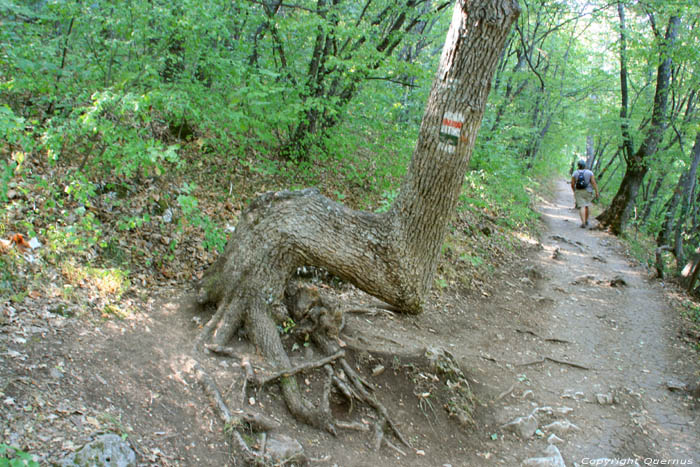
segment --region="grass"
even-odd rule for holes
[[[73,260],[65,261],[61,266],[61,272],[66,281],[66,285],[70,288],[85,287],[91,287],[100,294],[101,298],[108,299],[119,300],[123,294],[129,289],[130,285],[128,278],[129,272],[119,268],[102,268],[78,264]]]

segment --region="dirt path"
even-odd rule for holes
[[[543,303],[551,303],[546,319],[540,322],[536,334],[567,342],[547,342],[533,351],[541,357],[578,364],[590,369],[586,370],[551,361],[522,368],[531,382],[536,404],[557,407],[564,403],[574,409],[569,419],[581,429],[562,437],[567,441],[560,446],[566,461],[585,465],[585,460],[598,458],[672,460],[700,463],[700,415],[686,395],[671,392],[667,384],[692,381],[697,377],[697,355],[678,339],[679,320],[669,305],[658,281],[647,279],[647,273],[628,259],[616,239],[603,232],[581,228],[577,212],[571,209],[573,201],[570,188],[565,181],[556,185],[556,199],[542,207],[542,214],[550,232],[542,238],[543,249],[535,261],[545,277],[539,283]]]
[[[498,269],[489,280],[493,293],[458,292],[455,287],[435,292],[425,313],[416,317],[385,313],[348,315],[343,336],[357,370],[376,387],[377,398],[386,406],[412,447],[372,449],[372,433],[344,430],[336,437],[291,421],[276,388],[247,394],[245,402],[280,421],[281,432],[300,441],[313,466],[519,466],[525,459],[542,456],[553,433],[566,466],[589,465],[593,459],[607,458],[624,465],[677,461],[675,465],[700,464],[700,414],[696,402],[683,391],[671,392],[667,386],[696,380],[699,367],[697,354],[678,338],[681,321],[669,305],[659,281],[647,280],[645,271],[629,260],[614,237],[599,231],[581,229],[568,185],[558,183],[554,201],[541,206],[546,228],[540,243],[531,239],[529,251],[523,248],[521,261]],[[208,315],[181,309],[184,292],[178,288],[132,299],[138,311],[123,320],[98,318],[99,310],[59,313],[54,299],[27,299],[20,305],[3,304],[0,339],[0,441],[19,446],[49,465],[103,432],[118,432],[137,452],[140,465],[241,465],[226,438],[223,427],[192,375],[191,344]],[[446,413],[445,386],[425,364],[425,348],[438,345],[452,353],[468,377],[477,399],[473,424],[463,430]],[[238,360],[212,356],[202,362],[217,381],[229,401],[240,400],[241,370]],[[335,416],[368,424],[377,414],[345,404],[342,396],[332,400]],[[294,363],[320,358],[317,353],[287,339],[288,350]],[[299,379],[309,398],[319,397],[323,376],[309,374]],[[241,337],[233,344],[259,368],[265,364],[252,346]],[[533,414],[530,425],[521,424],[519,436],[506,424]],[[349,301],[363,298],[350,289],[342,297]]]

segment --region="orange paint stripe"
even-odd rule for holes
[[[451,120],[447,118],[444,118],[442,124],[443,125],[453,127],[459,129],[462,127],[463,123],[458,121]]]

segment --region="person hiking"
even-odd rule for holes
[[[586,169],[586,162],[583,160],[578,160],[578,169],[572,173],[571,183],[571,187],[574,194],[575,201],[582,223],[580,228],[585,228],[588,226],[589,208],[594,200],[599,198],[599,192],[595,176],[591,170]]]

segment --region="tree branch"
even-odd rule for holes
[[[391,82],[397,84],[399,84],[406,87],[414,88],[418,87],[418,86],[412,83],[394,79],[387,77],[375,77],[369,76],[364,79],[367,80],[381,80]]]

